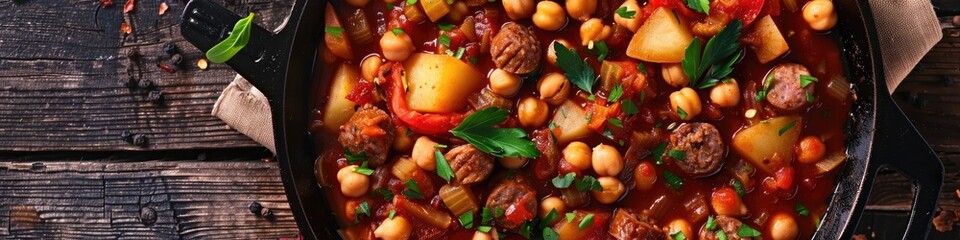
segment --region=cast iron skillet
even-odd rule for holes
[[[838,177],[837,187],[820,227],[814,235],[815,239],[849,239],[853,234],[879,167],[889,167],[901,171],[916,183],[916,192],[908,226],[903,239],[925,239],[937,203],[943,177],[943,167],[936,155],[893,101],[886,86],[877,35],[869,5],[866,1],[846,0],[835,0],[839,18],[836,30],[841,39],[841,46],[849,77],[854,84],[857,97],[847,124],[848,140],[848,160]],[[314,68],[317,46],[322,46],[323,16],[326,0],[295,0],[291,15],[282,30],[272,33],[257,26],[253,27],[249,44],[227,64],[251,82],[267,96],[271,103],[278,158],[287,195],[303,236],[309,239],[338,239],[337,226],[326,200],[314,177],[314,153],[307,127],[312,81],[320,74]],[[205,51],[226,37],[239,16],[209,0],[193,0],[187,4],[182,17],[181,32],[183,36],[201,50]]]

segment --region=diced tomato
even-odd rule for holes
[[[411,179],[415,181],[420,189],[421,192],[426,199],[431,199],[437,192],[434,185],[428,176],[427,172],[421,169],[419,169],[411,175]]]
[[[402,64],[394,62],[387,62],[380,70],[380,78],[385,80],[381,84],[385,86],[389,107],[394,116],[404,122],[414,132],[426,135],[433,135],[444,134],[458,125],[466,117],[466,113],[421,113],[409,108],[405,98],[405,90],[402,83],[403,80],[402,73],[404,69]]]
[[[769,0],[765,3],[766,5],[766,10],[768,15],[777,16],[779,16],[780,12],[780,0]]]
[[[774,177],[776,182],[776,186],[780,189],[785,190],[792,188],[794,180],[794,169],[791,167],[784,167],[776,172]]]
[[[518,225],[524,222],[533,218],[533,214],[524,208],[521,204],[526,205],[522,201],[510,205],[505,209],[504,216],[506,220],[510,222]]]
[[[619,101],[611,104],[610,106],[605,105],[607,104],[606,100],[599,97],[596,97],[594,102],[588,104],[588,110],[590,113],[590,120],[588,124],[589,128],[597,132],[604,132],[607,121],[609,118],[617,116],[621,112],[620,105]]]
[[[541,154],[533,162],[536,177],[541,180],[549,179],[555,176],[557,171],[557,168],[560,157],[559,149],[552,133],[549,129],[539,129],[530,134],[531,140],[535,143],[538,150]]]
[[[559,173],[561,176],[571,172],[574,173],[579,176],[581,173],[580,169],[579,169],[568,162],[564,160],[560,160],[559,163],[558,169]]]
[[[764,3],[767,0],[739,0],[737,1],[730,1],[729,5],[722,1],[715,1],[711,6],[711,14],[724,14],[743,21],[743,26],[749,26],[756,18],[763,9]]]
[[[376,101],[375,92],[375,85],[372,81],[368,81],[364,79],[360,79],[357,84],[346,97],[349,100],[359,105],[363,105],[368,103],[372,103]]]

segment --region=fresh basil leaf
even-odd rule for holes
[[[519,157],[534,158],[538,157],[540,153],[535,144],[527,138],[527,134],[523,129],[517,128],[494,128],[495,125],[506,120],[509,111],[494,107],[488,108],[475,112],[462,121],[457,127],[449,131],[451,133],[475,146],[477,149],[498,157]]]
[[[234,26],[229,36],[225,39],[208,50],[205,55],[210,62],[217,63],[223,63],[229,60],[245,47],[249,41],[250,37],[250,33],[252,25],[252,21],[254,17],[254,13],[249,13],[247,17],[240,19]]]

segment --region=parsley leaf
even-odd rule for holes
[[[451,179],[455,177],[455,175],[452,169],[442,153],[438,148],[435,152],[435,158],[437,174],[448,183],[449,183]]]
[[[616,84],[611,91],[608,98],[608,102],[613,103],[619,100],[622,96],[624,92],[624,90],[621,84]]]
[[[700,13],[709,14],[710,11],[709,0],[684,0],[684,1],[689,8],[695,11]]]
[[[445,46],[450,47],[452,39],[449,36],[445,35],[440,35],[438,38],[438,42],[444,45]]]
[[[685,235],[682,231],[678,231],[670,235],[671,239],[676,240],[685,240],[687,239]]]
[[[349,164],[355,164],[362,161],[367,159],[369,157],[365,154],[366,153],[361,151],[357,153],[351,153],[351,152],[348,148],[344,148],[344,155],[347,160]]]
[[[799,203],[796,203],[795,209],[798,214],[798,215],[806,217],[807,216],[808,216],[810,212],[808,208],[803,205]]]
[[[680,119],[686,119],[688,115],[688,113],[682,109],[682,108],[678,106],[677,108],[677,112]]]
[[[576,51],[567,48],[562,44],[554,43],[553,46],[557,56],[557,65],[563,70],[566,77],[575,85],[587,92],[592,93],[592,86],[596,83],[597,79],[593,68],[588,65],[585,60],[580,58]]]
[[[368,202],[364,201],[360,203],[358,208],[355,210],[355,214],[356,214],[359,216],[361,214],[368,216],[368,217],[371,216],[371,212],[370,207]]]
[[[782,136],[785,132],[789,131],[790,129],[796,125],[797,121],[795,120],[787,124],[778,131],[778,136]]]
[[[806,75],[801,75],[799,76],[801,87],[806,87],[810,84],[816,82],[818,82],[818,78],[812,76]]]
[[[474,219],[474,214],[473,210],[471,210],[459,216],[459,220],[461,224],[465,229],[469,229],[473,227]]]
[[[616,118],[610,118],[606,121],[609,123],[614,126],[618,127],[619,128],[624,128],[624,127],[621,120]]]
[[[399,36],[400,34],[404,33],[404,30],[400,28],[395,28],[390,31],[395,35]]]
[[[676,190],[678,190],[683,186],[683,182],[678,175],[675,174],[669,171],[665,171],[663,172],[664,178],[670,186]]]
[[[327,33],[330,34],[335,37],[340,38],[342,38],[342,33],[344,30],[344,28],[342,27],[326,26],[324,30],[326,34]]]
[[[690,79],[689,86],[699,88],[707,88],[714,85],[732,72],[732,66],[742,55],[742,51],[739,51],[740,47],[739,40],[743,23],[739,20],[734,20],[722,29],[719,33],[708,40],[705,46],[701,47],[701,40],[695,37],[688,46],[685,51],[685,56],[681,62],[684,72]],[[700,0],[689,0],[692,1],[702,1]]]
[[[424,199],[424,197],[418,185],[417,186],[417,182],[412,179],[408,179],[404,184],[408,189],[402,191],[402,194],[411,199]]]
[[[580,222],[578,225],[579,230],[583,230],[593,224],[594,220],[594,214],[591,213],[591,214],[586,215]]]
[[[737,234],[738,236],[742,238],[751,237],[756,237],[761,236],[761,232],[752,228],[746,224],[742,224],[740,228],[738,229]]]
[[[394,193],[391,191],[387,189],[378,189],[375,191],[375,195],[379,195],[385,200],[389,202],[390,200],[391,202],[394,197]]]
[[[481,211],[481,224],[484,225],[489,225],[493,219],[493,213],[491,209],[487,207],[484,207]]]
[[[367,163],[365,160],[362,165],[353,169],[354,172],[368,176],[372,175],[374,172],[374,170],[367,167]]]
[[[712,231],[716,229],[718,224],[713,216],[711,215],[712,216],[708,216],[707,223],[706,221],[705,228],[708,230]]]
[[[578,181],[575,181],[575,185],[577,190],[579,191],[598,190],[603,190],[602,186],[600,184],[597,180],[597,179],[591,176],[587,175]]]
[[[597,56],[598,61],[602,62],[606,57],[608,55],[609,51],[607,44],[603,41],[596,41],[595,43],[594,41],[592,48],[587,48],[587,52]]]
[[[553,186],[559,189],[567,188],[574,182],[576,173],[571,172],[564,175],[565,176],[560,176],[556,177],[551,180]]]
[[[738,194],[738,195],[742,197],[743,196],[747,193],[746,192],[741,182],[737,179],[733,179],[733,183],[732,184],[735,190]]]
[[[553,230],[552,228],[546,227],[542,229],[542,236],[544,240],[557,240],[560,238],[559,237],[558,233]]]
[[[668,156],[677,160],[682,161],[686,160],[686,152],[683,150],[672,149],[667,152]]]
[[[666,142],[662,142],[656,146],[651,150],[651,154],[653,155],[655,162],[657,165],[661,165],[663,162],[662,157],[665,151],[666,151],[667,144]]]
[[[623,6],[619,8],[614,12],[622,18],[629,19],[633,19],[636,13],[636,11],[634,11],[628,10],[626,6]]]
[[[538,157],[540,153],[535,144],[527,138],[527,134],[523,129],[517,128],[495,128],[494,125],[505,121],[509,112],[506,110],[493,107],[475,112],[462,121],[457,127],[449,131],[449,132],[473,145],[478,149],[482,151],[498,157],[519,157],[534,158]]]
[[[621,102],[621,107],[624,113],[628,115],[633,115],[639,113],[639,110],[636,104],[630,99],[626,99]]]

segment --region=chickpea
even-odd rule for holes
[[[406,126],[402,126],[398,125],[396,128],[396,137],[392,145],[393,149],[397,151],[401,151],[405,152],[410,150],[414,144],[414,140],[406,133],[410,130]]]
[[[673,111],[679,115],[683,115],[680,110],[681,108],[686,115],[685,116],[681,116],[681,120],[689,120],[693,118],[701,112],[701,102],[699,97],[693,89],[688,87],[684,87],[684,88],[675,92],[671,93],[669,97]]]
[[[500,164],[505,167],[509,169],[517,169],[521,168],[525,165],[527,164],[528,160],[527,158],[517,157],[504,157],[499,159]]]
[[[384,56],[387,60],[394,61],[402,61],[407,59],[414,51],[416,49],[410,36],[405,33],[396,34],[392,32],[386,32],[380,40],[380,45]]]
[[[633,32],[636,32],[643,23],[641,19],[638,16],[641,12],[639,5],[637,0],[627,0],[618,8],[626,8],[626,12],[632,11],[636,12],[632,18],[623,18],[618,14],[614,14],[614,21],[619,25],[623,26]]]
[[[654,165],[648,161],[644,161],[637,165],[634,171],[634,175],[635,187],[639,190],[643,191],[647,191],[653,188],[655,183],[657,179],[657,174]]]
[[[600,144],[593,149],[592,156],[592,165],[595,172],[601,176],[616,176],[623,170],[623,161],[621,155],[615,147],[608,145]]]
[[[495,239],[492,235],[491,233],[485,233],[480,231],[476,231],[472,238],[470,239],[475,240],[493,240]]]
[[[368,191],[369,185],[369,178],[362,174],[353,171],[359,166],[355,165],[351,165],[340,169],[337,174],[337,178],[340,183],[341,192],[348,197],[358,197],[364,195]]]
[[[378,74],[379,70],[382,65],[382,58],[378,55],[372,55],[367,57],[362,61],[361,66],[361,74],[363,78],[369,81],[373,81]]]
[[[349,5],[357,8],[361,8],[368,4],[370,0],[346,0],[346,1]]]
[[[805,21],[809,24],[812,29],[819,31],[825,31],[830,29],[837,23],[837,16],[832,1],[826,0],[812,0],[814,1],[807,2],[803,8],[803,12],[802,14]]]
[[[549,108],[546,102],[543,101],[534,97],[526,97],[519,102],[517,109],[518,118],[522,126],[530,128],[537,128],[543,125],[545,122],[549,113]]]
[[[562,215],[566,213],[566,204],[558,197],[549,197],[542,200],[540,204],[540,210],[539,215],[540,219],[544,219],[552,210],[556,210],[558,215]]]
[[[582,142],[576,141],[567,145],[562,151],[563,159],[571,165],[580,170],[585,170],[591,168],[592,164],[591,159],[592,151],[587,144]]]
[[[542,76],[538,83],[538,88],[541,100],[543,100],[552,105],[560,105],[567,99],[570,94],[570,83],[564,74],[553,72]]]
[[[554,65],[556,65],[557,57],[554,45],[558,43],[563,45],[565,48],[570,49],[574,51],[573,47],[567,40],[561,39],[555,39],[549,46],[547,50],[547,58],[550,63]]]
[[[413,147],[411,154],[411,159],[421,168],[425,170],[432,171],[436,170],[436,163],[435,154],[436,148],[439,144],[433,141],[427,136],[422,136],[417,139]]]
[[[513,20],[520,20],[526,18],[530,16],[534,13],[535,9],[535,5],[534,0],[503,0],[502,3],[505,10],[509,18]]]
[[[601,19],[597,18],[592,18],[583,23],[580,28],[580,33],[581,41],[582,46],[587,46],[592,49],[593,42],[604,40],[612,34],[613,30],[609,25],[604,25]]]
[[[450,9],[446,17],[451,23],[460,23],[470,14],[468,7],[464,1],[456,1],[449,6]]]
[[[778,213],[773,216],[769,221],[769,232],[772,239],[777,240],[782,240],[797,239],[799,232],[798,226],[794,219],[788,214],[782,213]]]
[[[711,206],[716,214],[737,217],[746,215],[748,211],[741,198],[735,190],[730,187],[722,187],[712,192],[710,202]]]
[[[567,13],[573,18],[582,21],[587,21],[590,17],[592,13],[594,13],[597,7],[597,0],[567,0],[565,4]]]
[[[409,239],[412,230],[412,226],[410,222],[402,216],[394,216],[392,219],[388,218],[386,219],[375,229],[374,234],[376,238],[387,240],[404,240]]]
[[[514,74],[498,68],[491,72],[489,77],[490,87],[489,85],[490,90],[498,95],[505,97],[510,97],[516,94],[519,90],[522,84],[520,77]]]
[[[815,163],[821,160],[825,154],[825,149],[826,147],[820,138],[815,136],[806,136],[799,142],[797,150],[797,160],[802,163],[806,164],[810,164]]]
[[[597,179],[603,190],[592,190],[591,192],[594,198],[599,202],[605,204],[611,204],[617,201],[623,195],[625,191],[625,187],[619,179],[615,177],[608,176],[604,176]]]
[[[556,2],[550,1],[542,1],[536,4],[536,11],[533,15],[532,20],[534,24],[541,29],[549,31],[555,31],[561,29],[566,23],[567,19],[562,6]]]
[[[690,79],[686,76],[680,63],[665,63],[661,65],[661,70],[662,76],[665,82],[670,85],[674,87],[682,87],[688,84]]]
[[[732,107],[737,105],[741,97],[740,94],[739,87],[735,79],[730,78],[719,83],[711,89],[710,96],[711,101],[717,105],[721,107]]]
[[[668,235],[668,239],[675,239],[669,236],[678,232],[682,232],[686,239],[692,239],[696,236],[693,235],[693,231],[691,225],[687,220],[683,219],[674,219],[667,224],[665,228]]]

